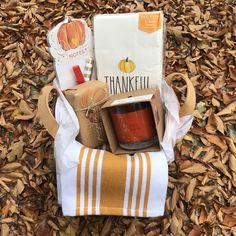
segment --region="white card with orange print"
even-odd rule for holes
[[[64,21],[63,21],[58,24],[49,32],[47,37],[49,46],[50,53],[54,59],[54,63],[58,82],[61,89],[63,90],[74,87],[77,84],[75,75],[73,71],[73,66],[79,66],[82,73],[84,74],[86,67],[86,60],[89,58],[94,58],[93,41],[92,33],[86,22],[82,19],[75,19],[71,17],[65,17]],[[93,72],[90,79],[95,79],[96,73],[93,68]]]
[[[161,83],[163,75],[164,47],[164,19],[162,11],[156,12],[129,13],[125,14],[112,14],[98,15],[94,17],[94,32],[95,50],[98,78],[97,79],[108,83],[110,95],[111,94],[121,93],[139,89],[161,87]]]

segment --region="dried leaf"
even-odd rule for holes
[[[218,160],[214,162],[213,161],[213,165],[218,169],[224,174],[231,179],[232,178],[227,169],[225,165],[222,165],[224,164],[220,161]]]
[[[0,179],[0,184],[3,189],[7,192],[10,192],[10,188]],[[9,223],[5,221],[3,222],[1,223]]]
[[[0,78],[0,93],[2,91],[3,87],[3,80],[1,76]]]
[[[199,154],[200,156],[203,150],[203,147],[199,147],[195,152],[192,158],[195,159],[197,159],[199,156]]]
[[[10,232],[10,229],[8,225],[4,223],[4,224],[1,225],[1,236],[8,236]]]
[[[225,138],[226,140],[228,145],[231,152],[235,155],[236,155],[236,148],[234,143],[232,139],[227,137]]]
[[[58,4],[58,0],[48,0],[48,2],[54,4]]]
[[[6,204],[1,210],[2,211],[0,211],[3,216],[7,216],[9,212],[9,211],[13,204],[10,202]]]
[[[228,227],[232,227],[236,225],[236,217],[230,216],[231,215],[226,215],[223,220],[222,224],[228,226]]]
[[[229,74],[231,79],[235,81],[236,81],[236,70],[235,66],[229,66]]]
[[[14,70],[14,63],[13,65],[12,61],[8,60],[10,61],[7,61],[5,65],[7,70],[7,72],[6,76],[8,76],[12,75],[12,74]]]
[[[205,25],[193,25],[191,24],[188,26],[191,32],[199,31],[205,27]]]
[[[213,98],[212,99],[212,105],[216,107],[220,107],[220,103],[217,99]]]
[[[134,0],[134,1],[136,5],[136,7],[132,10],[130,11],[133,12],[141,12],[145,11],[144,7],[143,3],[144,4],[142,1]]]
[[[195,229],[194,227],[188,235],[189,236],[201,236],[203,231],[202,232],[202,228],[200,227],[195,227]]]
[[[230,214],[231,214],[235,215],[236,213],[236,207],[234,206],[230,206],[228,207],[222,207],[221,210],[222,212],[229,215]]]
[[[217,89],[221,89],[225,84],[225,79],[223,77],[219,77],[219,79],[218,77],[215,83],[215,88]]]
[[[224,140],[220,139],[221,138],[215,135],[207,135],[207,134],[203,136],[211,143],[216,145],[222,149],[223,150],[227,150],[228,147],[227,146]]]
[[[4,47],[3,50],[11,50],[16,48],[17,47],[17,43],[15,42],[16,43],[12,43]]]
[[[216,121],[216,126],[218,131],[219,130],[223,135],[224,133],[224,124],[220,117],[216,116],[215,117]]]
[[[47,222],[49,226],[53,228],[54,230],[58,231],[59,229],[57,225],[51,220],[50,220]]]
[[[5,175],[6,177],[19,178],[23,178],[23,174],[18,172],[12,172],[10,173],[6,173]]]
[[[127,231],[125,235],[126,236],[134,236],[136,233],[135,222],[134,219]]]
[[[28,120],[32,119],[35,115],[34,114],[26,115],[19,115],[21,114],[17,115],[13,118],[16,120]]]
[[[22,181],[19,179],[18,178],[16,187],[18,194],[21,194],[22,193],[24,189],[24,185]]]
[[[236,157],[232,154],[230,154],[229,161],[229,165],[230,169],[236,173]]]
[[[45,18],[43,16],[39,16],[41,15],[34,13],[36,14],[34,14],[37,19],[41,22],[44,22]],[[51,0],[49,0],[49,1],[50,1]]]
[[[197,74],[197,70],[196,69],[195,64],[190,61],[190,57],[187,57],[186,60],[185,60],[189,70],[193,75]]]
[[[172,195],[171,207],[171,211],[173,211],[175,209],[176,205],[177,202],[179,197],[177,189],[175,188]]]
[[[185,198],[188,203],[191,199],[193,195],[193,192],[196,186],[196,178],[192,178],[194,179],[191,179],[186,191],[186,196]]]
[[[208,162],[209,161],[215,156],[215,152],[213,148],[210,149],[210,150],[206,152],[202,159],[204,162]]]
[[[194,13],[196,17],[195,18],[195,22],[198,22],[200,20],[201,16],[201,11],[198,5],[195,5],[190,7],[192,8]]]
[[[102,236],[106,236],[110,235],[110,233],[112,225],[112,219],[110,216],[106,221],[103,227],[100,235]]]
[[[23,95],[20,93],[14,90],[12,90],[13,95],[18,99],[21,100],[19,99],[23,99]]]
[[[32,80],[27,78],[23,78],[22,81],[29,84],[30,85],[32,85],[36,87],[38,85]]]
[[[182,32],[182,28],[181,26],[177,26],[175,27],[169,27],[167,28],[168,32],[173,33],[178,41],[183,42],[184,40],[182,33],[184,32]]]
[[[67,236],[76,236],[76,231],[74,227],[73,228],[71,224],[69,224],[68,227],[67,227],[65,232]]]
[[[200,225],[201,224],[202,224],[206,222],[208,217],[205,207],[202,207],[201,210],[200,215],[198,220]]]
[[[206,172],[207,168],[202,164],[198,163],[193,163],[191,166],[184,169],[181,169],[181,172],[188,173],[196,174],[197,173],[202,173]]]
[[[24,114],[27,115],[31,115],[32,113],[33,115],[32,110],[24,100],[21,100],[19,104],[20,111]]]
[[[176,216],[175,212],[174,212],[172,217],[171,220],[171,224],[170,228],[171,226],[171,230],[175,236],[176,235],[179,233],[179,225],[180,225],[177,217]]]
[[[23,58],[23,54],[20,46],[18,44],[17,49],[17,53],[18,61],[21,62]]]
[[[48,53],[39,47],[37,46],[33,46],[33,48],[38,55],[39,53],[39,56],[43,58],[45,60],[50,60],[51,58]]]
[[[230,114],[231,114],[236,111],[236,101],[234,102],[233,102],[230,104],[225,108],[216,114],[219,116]]]
[[[15,162],[13,163],[9,163],[5,165],[1,168],[1,171],[14,171],[16,169],[20,168],[22,165],[19,163]]]
[[[9,162],[15,161],[15,159],[21,157],[23,153],[24,143],[22,139],[19,139],[21,140],[17,142],[12,144],[10,149],[12,150],[7,154],[7,158]]]
[[[47,222],[47,218],[43,218],[45,219],[40,220],[38,225],[37,228],[36,232],[36,236],[45,236],[50,234],[50,229]]]
[[[207,125],[205,127],[207,132],[211,134],[215,134],[217,129],[217,123],[216,118],[213,113],[211,109],[210,112],[210,116],[209,114]]]
[[[148,236],[156,236],[161,235],[159,233],[161,232],[155,231],[154,230],[149,232],[145,235]]]
[[[221,210],[219,210],[217,214],[217,217],[220,222],[223,222],[223,214]]]

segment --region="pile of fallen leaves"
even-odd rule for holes
[[[55,235],[110,235],[114,236],[123,235],[129,236],[136,235],[186,235],[190,236],[211,235],[236,235],[236,89],[236,5],[234,0],[146,0],[142,1],[134,0],[119,1],[115,0],[66,0],[33,0],[29,1],[3,0],[0,6],[0,195],[0,222],[1,236],[14,235],[34,235],[38,236]],[[86,19],[91,27],[94,14],[100,13],[152,11],[161,9],[165,12],[167,31],[166,52],[166,74],[177,72],[187,74],[195,86],[197,95],[197,105],[194,113],[195,119],[191,130],[176,146],[176,161],[169,166],[169,181],[165,215],[160,218],[137,219],[124,217],[64,217],[57,202],[55,171],[55,163],[53,155],[53,141],[45,130],[39,123],[37,116],[37,100],[43,86],[52,82],[55,77],[52,59],[49,54],[46,38],[47,32],[67,15]],[[185,86],[177,82],[175,88],[180,97],[185,93]]]

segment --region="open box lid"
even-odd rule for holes
[[[149,89],[137,90],[125,93],[117,94],[114,95],[110,97],[110,99],[104,104],[102,108],[111,107],[119,105],[123,105],[128,104],[139,102],[146,102],[150,101],[153,96],[154,96],[155,92],[158,89],[150,88]]]
[[[160,93],[159,89],[153,88],[139,90],[128,92],[129,93],[118,94],[111,96],[109,100],[103,105],[101,112],[103,123],[110,147],[112,152],[116,154],[134,153],[134,151],[125,150],[119,147],[118,143],[113,126],[109,113],[108,108],[120,105],[124,105],[133,103],[142,102],[150,102],[152,108],[158,139],[159,145],[162,140],[164,132],[164,113],[161,100]],[[157,145],[153,147],[136,151],[136,152],[155,151],[161,150]]]

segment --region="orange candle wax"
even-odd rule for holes
[[[149,102],[140,102],[138,103],[128,104],[112,107],[110,109],[110,113],[113,124],[115,131],[119,144],[122,148],[130,150],[141,149],[149,147],[157,143],[157,134],[151,106]]]

